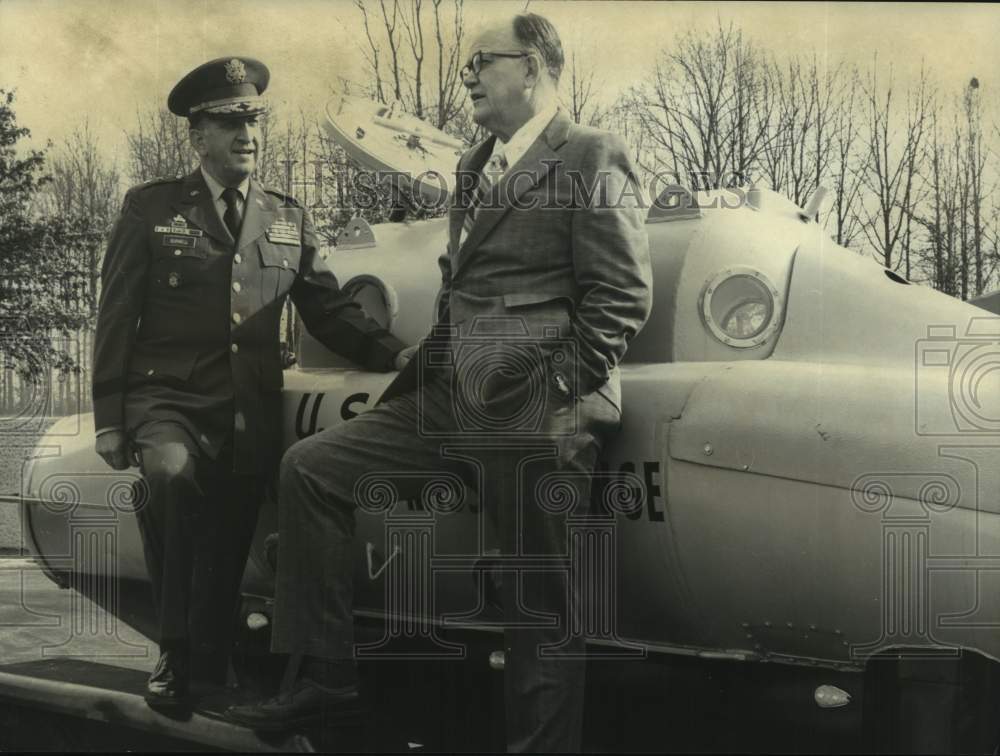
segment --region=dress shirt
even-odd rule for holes
[[[543,109],[518,129],[505,144],[497,137],[491,156],[502,152],[507,162],[508,170],[514,167],[532,145],[541,135],[557,112],[557,106],[553,104]]]
[[[223,192],[227,188],[214,178],[202,165],[200,169],[207,185],[215,208],[219,218],[225,227],[225,219],[226,205],[225,201],[222,197]],[[239,186],[235,187],[240,195],[240,203],[241,217],[245,212],[245,204],[248,193],[250,180],[248,176]]]

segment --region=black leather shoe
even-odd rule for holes
[[[189,662],[188,653],[168,650],[161,652],[156,668],[148,680],[145,698],[148,705],[152,708],[174,709],[188,704],[189,676]]]
[[[258,731],[270,732],[286,730],[317,723],[330,717],[346,714],[357,709],[360,701],[359,685],[351,684],[338,688],[323,688],[307,679],[301,679],[288,691],[275,697],[256,704],[232,706],[224,712],[227,719]]]

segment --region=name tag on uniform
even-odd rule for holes
[[[300,243],[300,235],[298,227],[295,222],[281,219],[273,222],[266,232],[267,240],[273,243],[298,246]]]
[[[154,226],[154,232],[159,233],[179,235],[194,237],[200,237],[204,234],[201,230],[192,228],[177,226]]]
[[[165,235],[162,240],[162,244],[165,246],[178,247],[195,248],[197,243],[196,237],[190,236]]]

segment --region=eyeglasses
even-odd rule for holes
[[[508,52],[502,51],[484,51],[480,50],[473,54],[466,65],[460,71],[460,75],[463,80],[471,74],[478,77],[482,69],[484,63],[491,62],[493,58],[519,58],[528,57],[530,53],[523,51],[512,51]]]

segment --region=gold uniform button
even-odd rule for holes
[[[234,256],[234,264],[239,264],[242,262],[242,258],[241,254],[237,253]]]
[[[239,348],[238,344],[233,343],[231,346],[231,351],[233,354],[237,354],[239,352]]]
[[[154,369],[148,369],[147,372],[147,376],[151,376],[154,375]]]
[[[181,249],[174,249],[173,254],[176,256],[181,256],[183,253]]]
[[[241,284],[238,282],[234,282],[232,285],[233,292],[240,293],[241,289]]]
[[[283,266],[287,268],[289,265],[289,263],[287,259],[284,259],[283,262]]]
[[[240,313],[236,312],[235,311],[232,315],[232,319],[234,323],[238,324],[240,323],[242,319]]]

